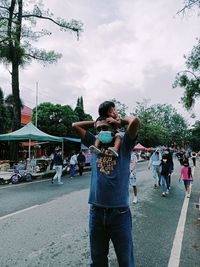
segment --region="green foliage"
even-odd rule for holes
[[[199,150],[200,152],[200,137],[199,139],[200,133],[200,121],[196,121],[196,123],[195,123],[190,131],[189,141],[191,146],[193,150],[198,152]]]
[[[141,128],[139,134],[138,141],[145,146],[150,147],[150,146],[167,145],[171,146],[172,144],[181,145],[185,139],[187,132],[187,124],[184,119],[175,109],[172,105],[165,104],[161,104],[151,105],[149,100],[144,99],[143,102],[137,102],[137,105],[133,114],[139,116],[141,123]]]
[[[78,120],[81,121],[91,121],[93,120],[91,115],[85,113],[84,108],[83,99],[82,95],[81,97],[77,99],[77,103],[75,108],[74,111],[77,116],[78,116]]]
[[[5,101],[2,89],[0,87],[0,134],[7,133],[7,131],[11,129],[12,121],[12,115],[13,117],[12,111],[12,107],[6,105],[6,101]]]
[[[37,108],[38,118],[37,116],[38,128],[47,133],[52,135],[61,136],[69,136],[74,137],[74,133],[71,126],[73,121],[78,121],[78,118],[71,107],[68,105],[62,106],[58,104],[54,104],[47,102],[40,104]],[[34,107],[33,112],[32,121],[35,122],[36,113],[36,109]]]
[[[14,54],[17,55],[19,65],[24,64],[30,62],[34,59],[47,63],[52,63],[57,61],[62,55],[53,51],[46,51],[44,48],[42,49],[33,48],[30,42],[37,42],[41,37],[46,36],[50,36],[51,32],[45,29],[41,29],[40,31],[34,32],[33,29],[37,25],[38,21],[45,20],[50,22],[58,26],[61,31],[71,31],[77,33],[77,38],[82,30],[83,25],[80,21],[74,20],[68,22],[62,18],[54,18],[54,15],[47,8],[45,11],[42,1],[24,1],[22,0],[10,3],[10,1],[4,1],[0,0],[0,26],[1,24],[0,41],[1,45],[0,50],[0,58],[5,61],[12,62]]]
[[[127,106],[114,98],[109,101],[115,102],[114,103],[115,105],[119,115],[119,117],[123,118],[127,115],[126,112],[128,108]]]
[[[187,110],[191,109],[195,102],[200,96],[200,41],[198,38],[197,40],[197,45],[195,45],[190,53],[187,57],[185,55],[187,70],[182,71],[177,74],[173,86],[175,89],[178,85],[179,86],[184,89],[184,94],[181,100],[184,106]],[[199,2],[200,4],[200,1],[196,1]]]

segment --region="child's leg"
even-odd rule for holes
[[[187,193],[187,181],[184,181],[185,190]]]
[[[115,138],[114,145],[115,150],[118,151],[120,147],[121,143],[121,137],[117,135]]]
[[[114,156],[118,157],[118,151],[120,147],[121,143],[121,137],[117,135],[116,137],[115,135],[114,146],[115,147],[109,147],[108,149]]]
[[[90,146],[89,149],[94,152],[98,154],[102,152],[101,151],[99,148],[101,144],[101,143],[98,138],[96,138],[95,143],[95,144]]]
[[[190,184],[187,184],[187,193],[190,194]]]
[[[98,138],[96,138],[95,145],[97,147],[99,147],[100,146],[100,142]]]

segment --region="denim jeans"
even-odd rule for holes
[[[161,175],[162,187],[162,192],[165,193],[166,193],[166,189],[169,189],[169,177],[167,176]]]
[[[152,165],[153,176],[154,180],[154,184],[160,184],[161,180],[160,167],[159,165]]]
[[[58,179],[58,182],[61,182],[62,170],[62,165],[59,165],[55,166],[55,169],[56,173],[53,178],[54,180],[57,179]]]
[[[70,165],[70,176],[73,177],[74,177],[75,173],[75,169],[76,165]]]
[[[133,251],[132,230],[132,220],[131,213],[129,208],[103,208],[97,207],[92,205],[90,209],[89,224],[90,245],[91,257],[91,267],[108,267],[109,242],[111,239],[117,256],[119,267],[135,267]]]

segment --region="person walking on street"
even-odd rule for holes
[[[195,152],[192,152],[191,154],[191,158],[193,163],[193,167],[196,167],[196,158],[197,156]]]
[[[54,157],[53,159],[53,163],[55,167],[56,174],[54,176],[51,181],[52,183],[52,185],[57,178],[58,180],[58,184],[61,185],[64,183],[61,181],[62,171],[63,164],[62,153],[60,148],[56,148],[55,151]]]
[[[131,117],[123,119],[121,124],[128,125],[127,129],[122,139],[121,145],[119,149],[119,157],[113,156],[107,148],[112,147],[114,142],[113,135],[114,130],[105,118],[98,118],[96,122],[88,121],[82,121],[73,123],[72,126],[78,133],[82,139],[82,143],[88,147],[95,144],[96,138],[93,134],[86,129],[89,127],[94,127],[98,132],[98,137],[101,143],[100,149],[101,153],[96,153],[92,152],[92,169],[90,189],[89,200],[90,207],[89,220],[89,230],[90,242],[91,262],[90,267],[108,267],[109,242],[112,241],[117,256],[119,267],[135,267],[132,236],[132,219],[129,206],[129,183],[130,161],[131,152],[135,144],[140,126],[140,120],[136,117]]]
[[[166,150],[167,160],[170,166],[169,174],[168,176],[169,180],[168,178],[169,184],[168,182],[169,188],[168,188],[170,191],[171,187],[171,178],[174,168],[173,158],[173,154],[171,152],[169,148]]]
[[[159,147],[158,149],[157,147],[155,151],[150,158],[148,166],[149,170],[152,166],[152,170],[154,181],[154,188],[158,188],[158,186],[161,186],[161,173],[160,175],[161,167],[160,169],[161,165],[162,155],[161,155]]]
[[[162,191],[162,196],[165,197],[167,193],[168,195],[169,193],[169,176],[171,168],[171,164],[169,158],[167,154],[165,154],[162,156],[161,165],[161,175]]]
[[[130,185],[132,186],[133,190],[133,201],[132,201],[135,205],[138,202],[137,195],[136,176],[137,178],[136,170],[136,166],[137,158],[134,151],[133,153],[132,151],[131,155],[130,168]]]
[[[181,178],[183,180],[186,192],[186,197],[190,198],[190,190],[191,182],[193,181],[192,170],[191,172],[191,167],[189,167],[189,165],[188,161],[184,161],[183,163],[183,167],[181,169],[181,174],[179,180],[180,182]]]
[[[73,150],[72,155],[70,159],[70,178],[73,178],[75,176],[75,172],[77,163],[77,156]]]
[[[78,155],[77,158],[78,165],[79,171],[80,176],[82,176],[82,175],[84,168],[86,159],[84,154],[83,154],[82,150],[81,150]]]

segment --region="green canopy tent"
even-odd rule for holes
[[[30,160],[31,150],[31,142],[32,140],[37,141],[47,141],[62,142],[62,148],[63,146],[63,138],[50,135],[43,132],[36,127],[30,122],[20,129],[10,133],[6,134],[1,134],[0,137],[0,141],[20,140],[29,140],[29,158]]]

